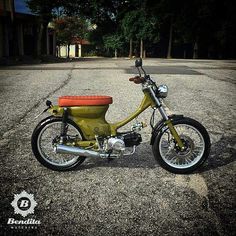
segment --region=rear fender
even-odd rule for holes
[[[62,122],[62,117],[58,117],[51,115],[53,116],[49,116],[40,121],[35,128],[33,132],[33,133],[39,129],[41,125],[42,127],[44,124],[49,122],[53,120],[58,120],[56,121],[60,120],[59,121],[61,120]],[[71,124],[77,128],[81,134],[84,141],[84,135],[81,130],[80,128],[73,120],[69,119],[66,121]]]
[[[152,134],[150,142],[150,145],[153,145],[156,137],[160,132],[162,132],[163,127],[165,127],[166,126],[165,121],[163,118],[162,120],[158,122],[155,126],[153,131]],[[167,117],[173,122],[173,123],[178,120],[182,119],[185,116],[181,115],[176,115],[174,114]]]

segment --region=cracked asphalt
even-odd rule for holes
[[[165,83],[169,88],[169,95],[165,102],[168,113],[183,114],[198,120],[206,127],[211,137],[212,147],[209,158],[202,168],[190,175],[175,175],[163,169],[155,162],[149,142],[151,129],[147,127],[142,132],[144,142],[137,148],[137,152],[132,156],[125,157],[111,161],[89,158],[76,170],[68,172],[54,172],[40,165],[32,154],[30,142],[32,131],[39,121],[48,114],[35,118],[45,107],[45,101],[49,98],[55,105],[60,95],[109,95],[113,97],[113,103],[107,112],[107,121],[114,122],[124,118],[135,109],[142,99],[142,93],[139,85],[131,84],[127,79],[136,74],[133,60],[97,58],[99,59],[82,59],[78,62],[0,67],[0,100],[1,106],[0,121],[0,181],[1,185],[0,208],[0,235],[157,235],[236,235],[235,200],[235,168],[236,130],[235,126],[236,114],[236,61],[144,59],[144,66],[158,84]],[[37,204],[34,213],[24,218],[20,214],[15,214],[11,203],[16,195],[24,190],[33,195]],[[6,224],[9,218],[21,220],[30,218],[42,221],[37,229],[14,227]],[[139,116],[139,120],[148,123],[152,112],[150,108]],[[124,128],[130,128],[131,124]]]

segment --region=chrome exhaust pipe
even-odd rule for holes
[[[54,149],[55,152],[61,154],[70,154],[77,155],[85,157],[101,157],[100,153],[96,152],[97,151],[88,150],[77,147],[64,145],[59,144],[55,146]]]

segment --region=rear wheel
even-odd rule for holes
[[[153,146],[153,152],[155,158],[161,166],[169,171],[176,173],[190,173],[192,172],[202,165],[208,156],[210,151],[210,139],[208,134],[205,128],[198,122],[192,119],[188,118],[184,118],[172,122],[183,143],[185,147],[184,150],[180,150],[176,142],[173,138],[168,127],[165,127],[163,132],[160,132],[156,137]]]
[[[42,121],[35,129],[32,135],[31,143],[33,152],[38,161],[45,166],[53,170],[61,171],[70,170],[76,166],[81,164],[85,159],[85,157],[76,156],[68,154],[59,154],[54,152],[54,148],[55,144],[59,143],[60,139],[60,134],[62,122],[62,118],[58,117],[49,117]],[[68,121],[66,129],[66,141],[67,145],[73,145],[74,142],[83,139],[82,133],[73,121]]]

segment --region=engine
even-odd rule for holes
[[[142,142],[142,138],[140,134],[135,132],[128,132],[130,133],[126,133],[122,135],[124,142],[126,147],[130,147],[137,146]]]
[[[142,139],[140,134],[132,131],[131,132],[125,133],[120,133],[119,136],[115,137],[107,138],[109,139],[104,140],[103,145],[103,150],[112,155],[120,156],[123,155],[126,149],[126,147],[133,147],[138,145],[141,143]],[[127,155],[126,153],[125,155]]]

